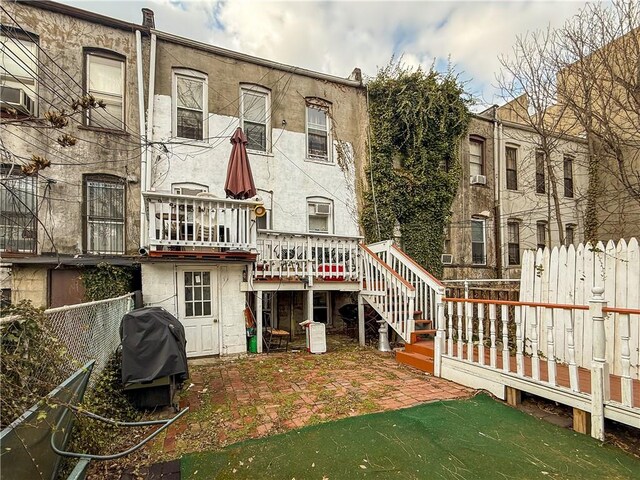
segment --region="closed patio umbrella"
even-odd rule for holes
[[[233,145],[229,161],[226,180],[224,188],[226,194],[228,198],[239,199],[246,199],[256,196],[257,193],[250,166],[246,149],[247,138],[240,127],[238,127],[230,140]]]

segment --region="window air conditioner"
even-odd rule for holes
[[[329,215],[331,210],[331,208],[330,204],[316,204],[315,207],[315,214],[318,215]]]
[[[34,113],[34,102],[25,92],[22,88],[18,88],[3,86],[0,89],[0,105],[3,111],[10,109],[14,109],[19,113],[31,115]]]
[[[453,255],[451,254],[442,254],[441,257],[441,263],[444,265],[451,265],[453,262]]]
[[[486,185],[486,176],[484,175],[472,175],[470,179],[470,183],[473,185]]]

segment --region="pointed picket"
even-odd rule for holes
[[[584,281],[583,285],[584,305],[588,305],[592,297],[592,290],[595,280],[594,278],[596,270],[595,265],[595,254],[593,245],[587,244],[584,249]],[[588,311],[584,312],[583,329],[583,349],[582,356],[583,360],[580,365],[590,368],[592,361],[592,339],[593,323]]]
[[[615,306],[625,307],[628,294],[628,253],[627,244],[623,238],[618,243],[612,257],[608,257],[608,262],[616,264],[614,281],[615,285],[615,297],[608,295],[605,290],[605,297],[611,304],[615,302]],[[610,372],[616,375],[621,375],[622,368],[621,363],[621,329],[619,323],[621,319],[619,314],[610,314],[605,324],[605,333],[607,341],[607,351],[610,344],[611,346],[613,360],[610,364]],[[611,336],[609,336],[608,321],[612,321]]]
[[[616,246],[613,240],[609,240],[605,248],[604,261],[604,298],[609,306],[616,306],[616,301],[617,297],[616,290],[616,267],[618,264]],[[607,342],[606,357],[610,369],[614,364],[614,352],[616,332],[616,319],[617,315],[607,315],[604,320],[604,334]]]
[[[627,299],[627,308],[640,309],[640,246],[636,238],[631,238],[627,246],[627,280],[628,284]],[[631,377],[640,380],[640,315],[630,315],[630,332],[631,370]]]
[[[587,299],[585,299],[585,284],[586,282],[584,268],[585,258],[585,246],[580,243],[576,249],[574,283],[574,302],[578,305],[587,305]],[[584,352],[587,348],[585,347],[584,336],[585,312],[582,310],[576,310],[574,313],[574,330],[576,350],[576,363],[581,366],[585,365]]]
[[[565,304],[569,303],[567,290],[568,284],[567,278],[569,273],[567,269],[567,247],[561,246],[558,250],[558,255],[557,260],[558,266],[556,294],[556,298],[555,302],[561,304]],[[554,319],[555,347],[556,356],[559,361],[567,362],[567,351],[568,349],[565,338],[565,330],[564,313],[561,311],[556,311]]]

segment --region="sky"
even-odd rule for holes
[[[499,54],[509,54],[517,35],[549,26],[559,26],[578,11],[585,3],[578,1],[407,1],[294,1],[201,0],[91,1],[62,0],[63,3],[135,23],[141,23],[141,8],[146,7],[154,10],[156,29],[245,53],[346,78],[358,66],[365,76],[372,76],[394,56],[413,66],[421,65],[427,69],[433,64],[441,71],[446,71],[450,62],[478,104],[475,109],[504,102],[496,85],[496,74],[500,71]]]

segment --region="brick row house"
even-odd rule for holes
[[[7,2],[2,4],[1,59],[3,68],[0,73],[2,117],[0,212],[0,252],[2,268],[3,301],[32,300],[35,305],[56,306],[80,302],[84,294],[80,276],[83,268],[104,262],[130,266],[135,263],[131,255],[137,252],[139,244],[140,152],[140,118],[138,106],[138,89],[141,84],[137,74],[136,25],[48,2]],[[89,94],[106,108],[85,108],[77,104]],[[46,119],[51,113],[60,115],[58,125]],[[64,146],[66,137],[76,144]],[[51,164],[38,166],[38,161]]]
[[[550,162],[544,162],[540,149],[541,138],[533,129],[513,120],[510,111],[510,105],[494,107],[472,117],[467,138],[460,147],[462,170],[458,193],[453,205],[451,220],[447,230],[443,259],[445,279],[472,279],[519,278],[521,254],[526,249],[557,246],[562,243],[575,244],[584,241],[584,212],[588,182],[588,172],[586,158],[586,140],[577,136],[564,136],[555,140]],[[558,215],[552,195],[552,186],[547,164],[551,165],[558,193],[558,206],[562,235],[559,234]]]
[[[246,323],[250,315],[261,325],[295,334],[302,331],[298,323],[309,318],[338,326],[337,308],[354,301],[360,286],[357,174],[363,170],[366,132],[366,94],[358,68],[349,78],[336,77],[237,53],[156,30],[152,11],[144,9],[143,25],[131,24],[52,2],[13,2],[3,7],[3,92],[2,221],[0,228],[4,291],[10,290],[12,302],[27,299],[46,307],[82,302],[82,268],[103,263],[134,267],[145,305],[164,307],[185,324],[190,356],[246,352]],[[226,199],[224,186],[234,131],[242,127],[258,195],[244,200]],[[65,127],[47,129],[47,112],[72,112]],[[73,107],[73,103],[90,95],[107,108]],[[28,173],[34,154],[52,163]],[[77,139],[74,146],[61,147],[57,139],[65,134]],[[15,91],[18,97],[12,104],[4,100]]]

